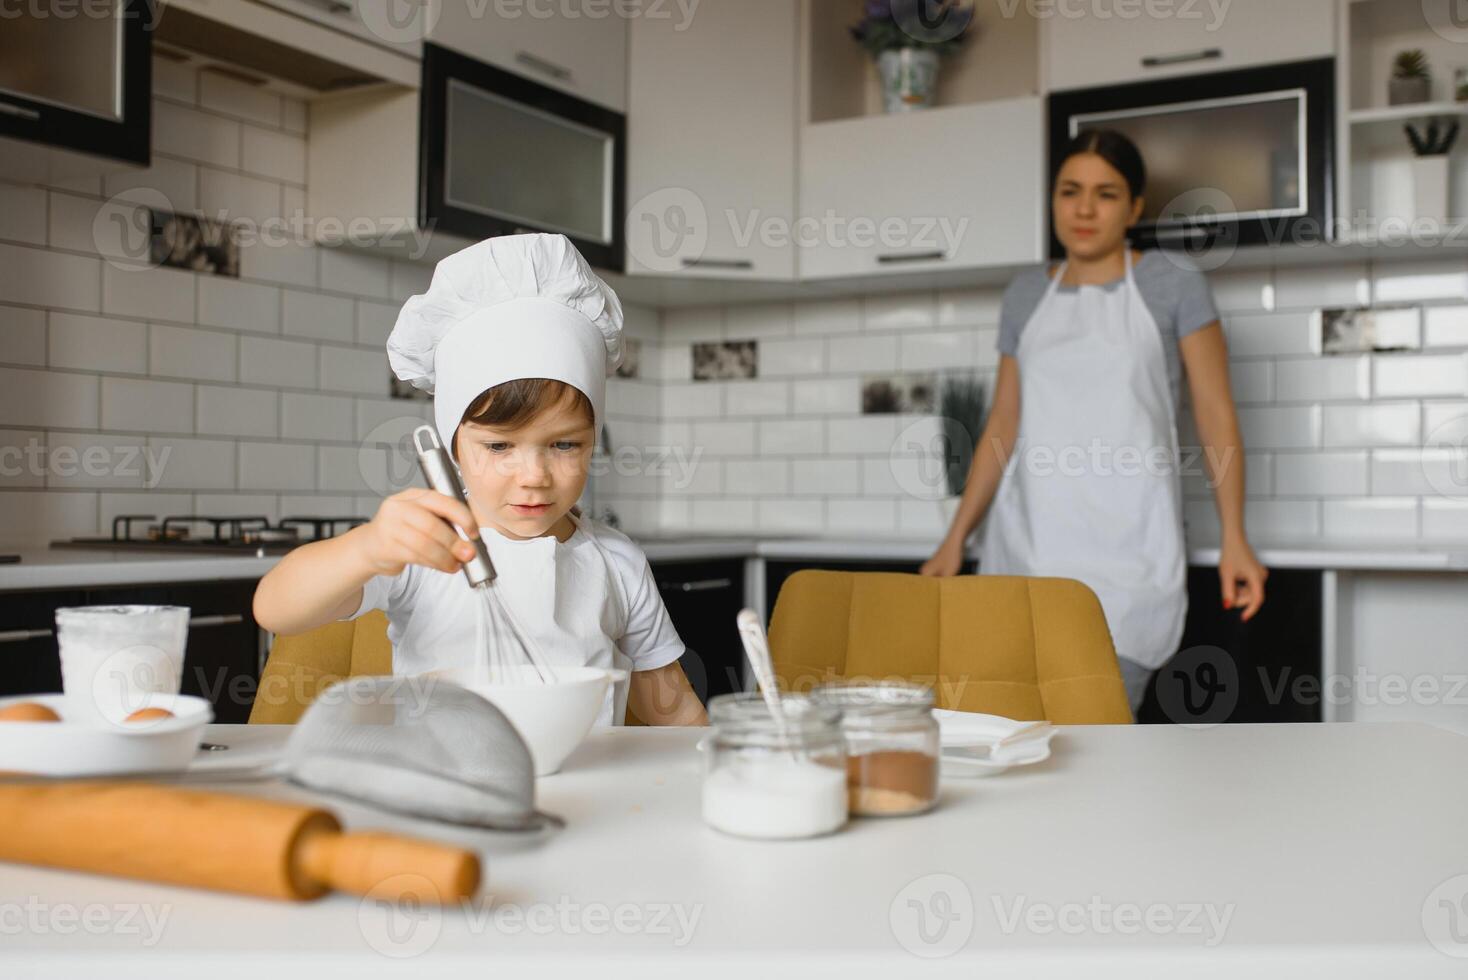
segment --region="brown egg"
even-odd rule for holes
[[[60,722],[60,717],[53,710],[41,704],[33,702],[20,702],[0,709],[0,722]]]
[[[172,712],[162,708],[154,707],[140,709],[130,714],[123,720],[127,723],[137,723],[160,720],[175,717]]]

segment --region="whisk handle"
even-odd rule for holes
[[[420,468],[428,485],[436,491],[468,505],[467,494],[456,466],[439,439],[436,431],[432,426],[424,425],[414,431],[414,442]],[[471,586],[479,586],[493,581],[497,575],[485,544],[480,537],[469,539],[475,549],[476,555],[464,564],[463,571]]]

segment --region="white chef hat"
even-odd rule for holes
[[[387,342],[388,361],[397,377],[433,394],[435,421],[444,444],[449,447],[465,411],[485,390],[523,377],[559,380],[583,392],[593,406],[596,431],[600,432],[605,398],[605,380],[621,361],[623,314],[617,295],[595,274],[565,236],[557,234],[527,234],[490,238],[446,257],[437,264],[428,291],[406,300]]]

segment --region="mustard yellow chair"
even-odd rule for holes
[[[1080,582],[1064,579],[966,575],[943,579],[892,573],[860,573],[808,570],[795,573],[782,584],[768,633],[776,674],[785,690],[800,691],[837,678],[898,678],[933,685],[939,708],[999,714],[1022,720],[1047,719],[1056,724],[1129,723],[1133,720],[1104,613],[1094,593]]]
[[[337,681],[360,675],[384,675],[392,673],[392,649],[387,637],[388,620],[382,611],[373,611],[349,622],[332,623],[303,634],[275,637],[249,719],[249,723],[272,724],[294,724],[320,692]],[[626,725],[642,725],[629,708],[626,717]]]

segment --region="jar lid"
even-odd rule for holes
[[[710,725],[722,731],[756,734],[782,732],[782,726],[770,712],[767,704],[758,692],[738,692],[716,696],[707,703]],[[817,701],[806,695],[782,693],[779,701],[783,716],[783,731],[793,734],[813,734],[834,729],[840,724],[842,713],[838,707]]]
[[[936,702],[932,689],[924,685],[895,681],[846,681],[829,683],[816,687],[811,694],[812,700],[841,709],[844,724],[849,727],[878,726],[890,723],[899,723],[930,714]]]

